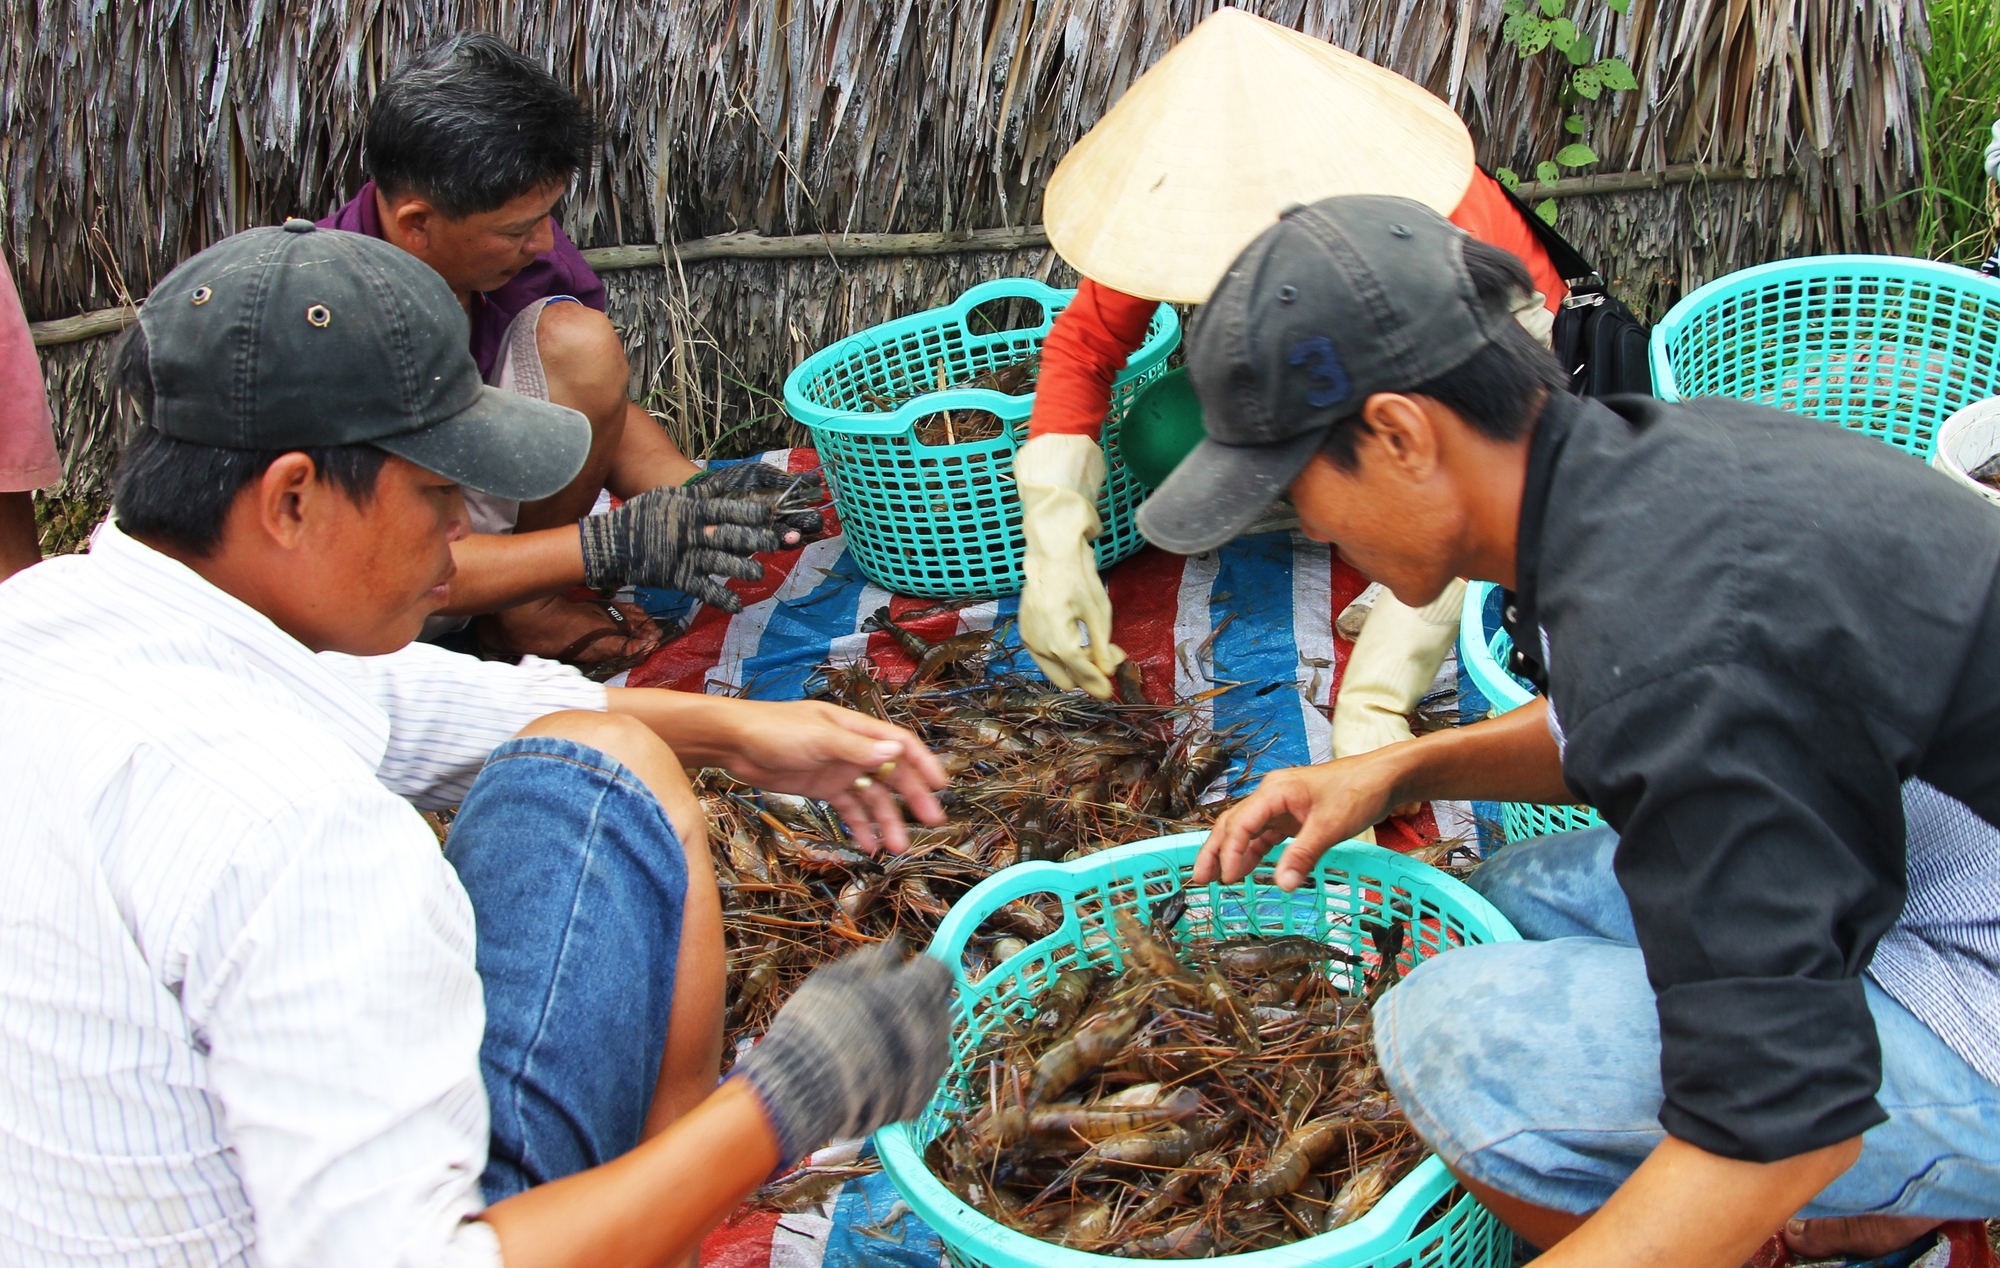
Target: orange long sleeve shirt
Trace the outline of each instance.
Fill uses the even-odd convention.
[[[1082,434],[1099,438],[1108,408],[1112,384],[1130,357],[1143,343],[1158,302],[1131,296],[1084,278],[1073,301],[1058,315],[1043,345],[1029,435],[1048,433]],[[1540,243],[1502,187],[1483,171],[1475,171],[1474,180],[1450,219],[1474,238],[1512,253],[1522,260],[1553,312],[1569,292]]]

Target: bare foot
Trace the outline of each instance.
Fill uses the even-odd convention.
[[[474,632],[481,647],[491,655],[510,657],[533,655],[572,663],[592,677],[608,677],[641,661],[660,646],[664,637],[656,622],[637,605],[598,600],[575,602],[559,596],[506,609],[478,618]]]
[[[1945,1221],[1923,1217],[1861,1216],[1788,1221],[1781,1235],[1794,1254],[1807,1260],[1843,1258],[1865,1260],[1882,1256],[1905,1247],[1941,1226]]]

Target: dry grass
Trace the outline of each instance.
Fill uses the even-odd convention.
[[[586,246],[723,232],[912,231],[1033,223],[1053,164],[1138,73],[1215,6],[1214,0],[550,0],[274,0],[252,5],[189,5],[176,0],[22,0],[8,8],[0,51],[0,238],[36,320],[113,304],[122,281],[137,295],[185,255],[238,228],[328,210],[358,185],[357,128],[376,83],[413,48],[463,27],[494,29],[571,81],[608,123],[610,144],[561,214]],[[1924,9],[1894,0],[1636,0],[1627,18],[1598,9],[1595,52],[1624,57],[1640,87],[1594,105],[1590,136],[1607,172],[1683,162],[1748,163],[1773,175],[1761,181],[1592,198],[1569,204],[1563,224],[1634,300],[1653,309],[1720,271],[1789,253],[1907,247],[1916,208],[1892,197],[1917,185]],[[934,301],[986,275],[1044,269],[1038,252],[916,261],[706,262],[671,278],[651,271],[613,276],[618,316],[634,340],[635,386],[669,411],[691,449],[734,448],[783,435],[771,399],[792,363],[824,339]],[[1500,0],[1258,0],[1245,6],[1386,63],[1443,95],[1469,120],[1487,163],[1520,166],[1550,150],[1564,116],[1542,66],[1500,46]],[[106,451],[101,393],[64,360],[58,389],[74,483],[90,485]],[[108,252],[91,251],[91,227],[101,226]]]

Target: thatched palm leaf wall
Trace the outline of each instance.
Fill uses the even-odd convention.
[[[721,0],[430,0],[260,0],[212,6],[177,0],[16,0],[0,43],[0,169],[6,173],[3,244],[37,320],[118,303],[120,280],[137,297],[181,257],[228,232],[291,214],[322,214],[358,185],[357,130],[376,82],[413,48],[463,26],[498,30],[569,80],[608,121],[610,143],[563,213],[571,234],[587,245],[684,239],[722,232],[916,231],[1031,224],[1053,164],[1134,77],[1215,6],[1210,0],[813,0],[800,3],[726,3]],[[1641,87],[1588,107],[1602,172],[1694,163],[1753,171],[1755,178],[1568,200],[1561,225],[1636,300],[1656,309],[1706,277],[1782,253],[1895,248],[1907,239],[1910,204],[1890,201],[1914,184],[1923,10],[1894,0],[1637,0],[1623,19],[1598,0],[1579,0],[1581,25],[1636,70]],[[616,313],[633,338],[636,381],[697,443],[770,409],[767,397],[798,357],[845,331],[939,299],[982,277],[1029,271],[1067,278],[1042,251],[905,260],[721,261],[610,274]],[[1523,61],[1499,43],[1500,0],[1279,0],[1245,6],[1396,68],[1451,101],[1470,122],[1486,162],[1527,170],[1561,144],[1552,55]],[[102,460],[104,406],[87,370],[95,344],[48,350],[80,485]],[[733,432],[731,447],[780,435],[765,421]]]

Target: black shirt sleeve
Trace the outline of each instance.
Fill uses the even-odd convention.
[[[1886,1118],[1876,1101],[1882,1059],[1860,979],[1878,940],[1898,918],[1904,898],[1904,828],[1899,779],[1863,717],[1802,679],[1769,668],[1724,662],[1699,664],[1615,696],[1579,718],[1566,718],[1568,781],[1622,830],[1615,871],[1630,903],[1659,1010],[1665,1100],[1660,1119],[1669,1133],[1720,1156],[1772,1162],[1849,1139]]]

